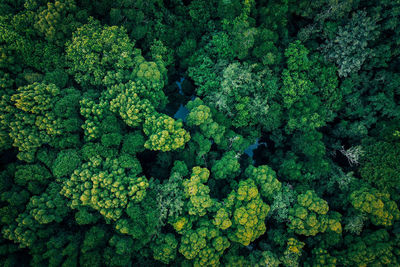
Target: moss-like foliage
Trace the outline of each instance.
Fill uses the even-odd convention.
[[[361,1],[331,0],[183,0],[98,0],[1,0],[0,5],[0,266],[101,267],[162,266],[288,266],[400,266],[400,63],[400,0]]]

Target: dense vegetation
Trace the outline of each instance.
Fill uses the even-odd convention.
[[[0,262],[1,266],[211,266],[400,266],[400,0],[192,0],[0,0]]]

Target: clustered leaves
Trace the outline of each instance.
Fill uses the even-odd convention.
[[[103,1],[51,0],[2,0],[0,7],[0,266],[98,267],[163,266],[306,266],[400,266],[400,260],[400,102],[399,46],[400,34],[400,16],[399,1],[312,1],[196,0],[192,1],[126,0]]]

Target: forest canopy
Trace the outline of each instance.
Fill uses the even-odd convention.
[[[258,0],[0,0],[0,266],[44,266],[58,267],[201,266],[310,267],[335,266],[400,266],[400,0]]]

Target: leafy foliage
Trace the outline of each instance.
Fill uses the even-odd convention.
[[[161,1],[89,0],[2,0],[0,7],[0,266],[119,266],[367,266],[398,266],[400,262],[400,190],[399,186],[400,88],[399,60],[400,52],[400,0],[363,1],[225,0]]]

